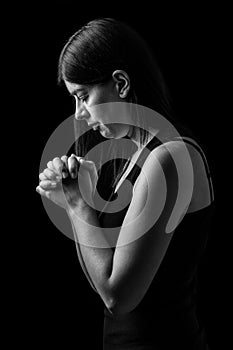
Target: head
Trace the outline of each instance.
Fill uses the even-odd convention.
[[[101,120],[96,120],[88,107],[94,104],[109,102],[131,102],[146,106],[156,111],[166,117],[170,119],[170,108],[167,90],[161,72],[153,55],[142,37],[134,30],[124,23],[118,21],[110,18],[102,18],[90,22],[85,25],[74,34],[70,38],[62,50],[59,61],[58,82],[64,82],[69,92],[74,96],[76,103],[76,111],[75,116],[77,120],[85,120],[88,125],[92,125],[98,123],[103,137],[117,138],[126,137],[132,134],[136,130],[128,124],[124,124],[104,125]],[[140,129],[140,143],[142,144],[146,142],[148,135],[147,131]],[[85,146],[88,147],[88,137],[85,140]],[[84,152],[78,145],[79,154]]]
[[[117,139],[125,137],[130,133],[131,133],[133,121],[129,119],[130,114],[125,111],[124,115],[128,117],[123,123],[115,123],[113,116],[107,120],[103,118],[103,115],[99,113],[95,113],[94,106],[98,105],[107,106],[105,103],[129,101],[130,85],[130,80],[128,74],[122,70],[115,70],[110,78],[104,82],[92,84],[80,84],[72,83],[66,80],[64,82],[69,92],[75,99],[76,108],[75,109],[75,119],[78,121],[85,120],[88,126],[92,127],[100,132],[104,137]],[[119,105],[127,106],[126,102],[125,104],[116,104]],[[108,113],[109,116],[114,113]]]

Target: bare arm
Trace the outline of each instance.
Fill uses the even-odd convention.
[[[72,219],[70,218],[71,223],[74,235],[75,242],[76,246],[76,249],[80,265],[85,275],[93,290],[97,293],[99,293],[98,292],[95,287],[90,277],[85,265],[82,255],[80,247],[80,245],[77,240],[76,237],[75,228],[72,222]]]
[[[161,146],[160,150],[154,150],[143,165],[143,170],[134,186],[133,195],[130,205],[123,222],[119,235],[115,251],[109,246],[104,234],[104,230],[100,227],[96,211],[83,200],[81,195],[66,208],[72,223],[85,267],[92,282],[110,312],[118,314],[132,311],[142,299],[150,285],[162,261],[171,240],[175,226],[170,224],[170,217],[176,202],[178,188],[182,186],[182,180],[178,179],[177,164],[180,169],[180,173],[184,173],[183,180],[188,180],[185,172],[189,165],[185,160],[185,154],[182,147],[174,148],[174,153],[177,159],[176,165],[166,148]],[[178,222],[188,204],[185,199],[181,207],[177,212],[173,221]],[[184,192],[189,190],[189,184],[185,183]],[[155,218],[155,222],[151,222],[151,218]],[[173,228],[167,232],[168,226]]]
[[[60,158],[57,157],[47,163],[47,167],[39,176],[41,181],[37,189],[38,193],[46,197],[58,205],[65,209],[70,219],[74,234],[78,254],[81,265],[86,276],[93,289],[99,293],[107,308],[112,309],[112,298],[108,284],[108,279],[111,273],[113,252],[105,238],[99,224],[96,212],[88,203],[93,205],[92,200],[93,184],[96,180],[96,173],[92,162],[85,161],[83,166],[81,165],[78,174],[80,175],[79,182],[77,182],[77,159],[72,156],[70,157],[64,156]],[[88,199],[87,203],[83,198],[82,193]],[[79,184],[83,190],[81,195]],[[64,177],[62,182],[61,177]],[[63,172],[66,174],[63,176]]]
[[[105,238],[99,223],[95,210],[89,206],[82,200],[78,202],[75,207],[70,207],[67,211],[73,227],[74,228],[75,238],[80,250],[80,254],[88,276],[88,279],[93,288],[99,293],[106,306],[110,311],[113,307],[114,300],[109,287],[109,279],[112,269],[113,251]]]
[[[172,145],[174,160],[166,148],[162,147],[150,155],[143,166],[143,171],[134,187],[132,200],[122,225],[119,235],[116,248],[114,253],[105,240],[103,231],[99,226],[98,219],[94,210],[80,201],[79,205],[74,208],[71,217],[78,239],[84,243],[80,245],[82,254],[86,267],[95,286],[110,312],[118,314],[128,312],[134,309],[143,298],[159,268],[173,235],[174,230],[190,199],[190,195],[183,196],[184,192],[189,192],[189,185],[187,181],[187,176],[183,176],[184,187],[182,177],[178,179],[178,173],[185,175],[189,164],[185,159],[186,155],[182,145],[176,147]],[[184,191],[179,195],[182,203],[173,216],[171,215],[175,206],[178,194],[178,189],[183,187]],[[173,224],[169,221],[173,217]],[[167,226],[171,228],[167,232]],[[106,248],[95,248],[101,246]]]

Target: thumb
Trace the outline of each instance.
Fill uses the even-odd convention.
[[[97,184],[98,178],[98,174],[95,163],[93,161],[85,160],[84,158],[78,157],[77,157],[79,161],[81,166],[80,169],[81,171],[82,166],[87,170],[88,170],[91,177],[91,179],[94,187],[95,189]]]

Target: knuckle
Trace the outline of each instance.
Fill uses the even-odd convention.
[[[40,187],[43,188],[47,186],[47,180],[41,180],[39,184]]]
[[[48,161],[47,166],[49,168],[51,168],[53,165],[52,161]]]
[[[43,173],[40,173],[39,175],[39,179],[42,180],[44,180],[45,176]]]
[[[59,157],[55,157],[53,160],[53,165],[56,170],[59,170],[63,164],[63,163]]]
[[[55,157],[53,160],[53,165],[54,163],[57,164],[61,163],[61,159],[59,157]]]
[[[64,154],[61,158],[62,161],[65,162],[66,162],[68,157],[65,155]]]
[[[44,174],[49,177],[53,174],[52,171],[47,168],[44,170]]]

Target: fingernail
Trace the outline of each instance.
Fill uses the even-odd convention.
[[[57,183],[55,182],[51,182],[51,186],[55,187],[56,185],[57,187]]]

